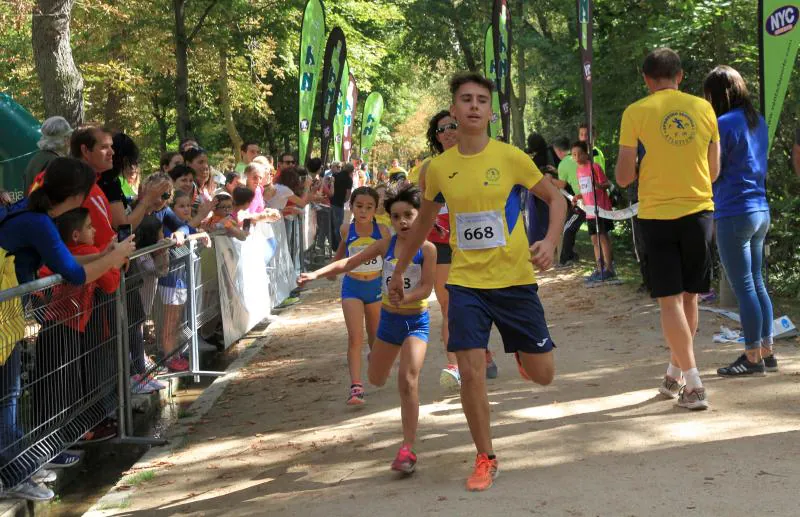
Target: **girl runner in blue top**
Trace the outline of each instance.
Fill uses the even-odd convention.
[[[367,342],[371,349],[377,332],[380,313],[382,259],[376,256],[352,269],[343,279],[341,292],[342,308],[348,333],[348,351],[347,355],[351,384],[347,405],[364,405],[364,389],[361,377],[361,363],[365,323],[367,332]],[[333,262],[346,257],[351,257],[366,249],[371,245],[389,236],[389,229],[375,222],[375,215],[379,200],[378,192],[369,187],[359,187],[353,191],[350,200],[353,216],[352,223],[342,225],[340,245]]]
[[[400,356],[398,385],[401,401],[401,415],[403,431],[403,444],[391,466],[393,470],[409,474],[415,470],[416,455],[413,451],[417,428],[419,411],[418,383],[420,371],[424,360],[430,327],[427,299],[432,291],[435,277],[436,247],[426,240],[417,251],[402,277],[406,292],[398,305],[391,305],[385,287],[393,277],[397,254],[408,246],[407,239],[420,206],[420,192],[416,187],[409,185],[387,195],[385,207],[390,216],[396,235],[376,242],[357,254],[333,263],[314,272],[301,274],[298,280],[299,286],[313,280],[350,271],[378,257],[382,257],[383,292],[379,326],[369,359],[368,376],[371,383],[377,386],[384,386],[396,358]]]

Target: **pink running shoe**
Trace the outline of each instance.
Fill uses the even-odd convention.
[[[350,390],[350,394],[347,401],[347,405],[354,406],[359,406],[365,404],[364,396],[365,392],[362,384],[352,384]]]
[[[416,455],[408,445],[403,445],[399,450],[396,457],[391,465],[391,470],[393,470],[408,475],[412,474],[415,470],[417,459]]]

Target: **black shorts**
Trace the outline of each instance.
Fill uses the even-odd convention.
[[[610,233],[614,227],[614,220],[605,219],[601,217],[599,220],[599,232],[601,235]],[[586,223],[588,226],[589,236],[598,234],[598,225],[594,219],[587,219]]]
[[[452,250],[450,244],[438,243],[434,243],[437,253],[437,265],[442,264],[451,264],[452,258]]]
[[[704,211],[673,220],[639,219],[641,232],[647,254],[646,274],[653,298],[658,298],[676,295],[686,292],[699,294],[710,291],[712,260],[713,213],[709,211]]]

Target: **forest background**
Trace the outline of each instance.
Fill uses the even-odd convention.
[[[4,0],[0,5],[0,88],[40,119],[51,113],[54,91],[82,96],[81,107],[67,117],[74,122],[98,122],[132,135],[143,151],[143,172],[155,171],[161,151],[175,149],[181,136],[194,135],[223,169],[237,158],[235,150],[244,139],[258,142],[266,154],[296,149],[299,32],[305,0]],[[327,27],[340,26],[347,37],[348,61],[360,89],[359,114],[369,91],[381,91],[387,104],[374,150],[376,162],[387,163],[393,156],[405,161],[426,153],[424,134],[429,116],[448,106],[447,78],[458,70],[483,71],[483,40],[492,15],[490,0],[326,0]],[[758,65],[756,0],[595,0],[594,97],[597,144],[606,154],[608,164],[615,164],[620,117],[626,105],[647,94],[639,72],[642,59],[655,46],[670,46],[681,54],[686,74],[682,90],[701,96],[703,77],[716,64],[729,64],[740,71],[758,99]],[[512,141],[523,148],[526,135],[535,130],[550,141],[561,135],[575,138],[584,116],[577,42],[575,1],[568,0],[509,0],[513,30]],[[773,290],[784,295],[800,296],[800,209],[800,184],[791,170],[789,153],[800,110],[800,76],[795,69],[770,158],[769,195],[773,213],[769,268]],[[37,74],[35,55],[42,39],[33,36],[69,23],[73,69],[66,74]]]

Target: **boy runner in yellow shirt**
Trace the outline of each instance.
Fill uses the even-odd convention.
[[[678,91],[683,75],[680,58],[672,49],[661,48],[653,51],[645,59],[642,69],[645,82],[651,94],[631,105],[623,113],[620,136],[620,149],[615,177],[620,186],[625,187],[636,181],[636,160],[640,158],[639,183],[639,219],[648,259],[646,272],[652,297],[657,299],[660,309],[662,330],[671,351],[671,357],[664,380],[659,390],[665,396],[678,399],[678,406],[690,409],[707,409],[708,403],[695,361],[693,344],[698,322],[697,293],[709,292],[711,271],[711,243],[713,224],[712,182],[720,175],[720,138],[715,113],[709,101]]]
[[[491,440],[489,406],[485,382],[485,355],[492,323],[499,328],[507,353],[515,353],[522,376],[542,385],[550,384],[554,376],[553,342],[549,334],[539,298],[533,264],[543,270],[551,267],[565,219],[566,201],[550,181],[541,181],[542,174],[522,150],[489,138],[487,129],[491,114],[492,83],[479,74],[470,73],[453,77],[450,86],[452,97],[451,113],[458,123],[459,143],[430,161],[426,174],[426,190],[419,217],[412,230],[408,247],[397,256],[396,273],[389,285],[390,301],[398,304],[403,298],[403,285],[399,279],[412,258],[409,250],[423,243],[445,201],[449,208],[453,257],[447,287],[449,294],[449,350],[456,354],[462,381],[461,402],[478,453],[473,473],[466,482],[467,490],[485,490],[491,487],[498,467]],[[535,243],[529,249],[520,206],[520,189],[528,189],[550,206],[550,223],[545,239]]]

